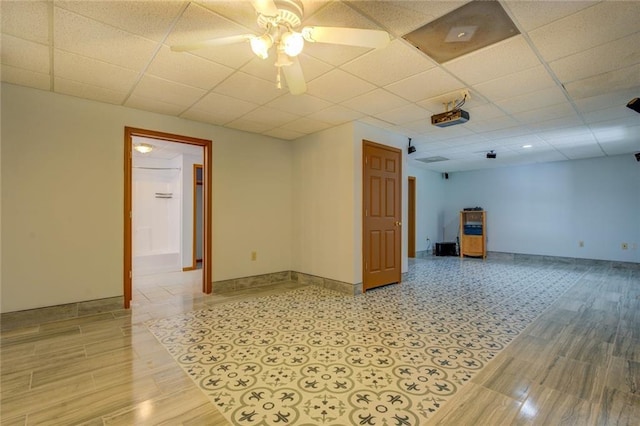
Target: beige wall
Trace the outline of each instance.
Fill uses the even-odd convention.
[[[354,237],[358,231],[354,228],[355,190],[354,148],[352,143],[353,127],[350,123],[341,126],[301,138],[294,142],[293,169],[293,270],[309,274],[351,283],[358,282],[353,269],[354,260],[357,256]]]
[[[362,283],[362,145],[366,140],[403,149],[403,176],[402,180],[403,222],[407,220],[406,203],[407,192],[406,155],[406,138],[362,123],[352,123],[301,138],[294,143],[294,195],[293,270],[350,283]],[[403,228],[402,239],[402,271],[407,272],[407,232]]]
[[[292,146],[289,142],[176,118],[11,85],[2,83],[2,177],[2,259],[2,312],[122,295],[123,235],[123,127],[129,126],[213,140],[214,280],[219,280],[291,269]],[[258,261],[251,262],[249,255],[252,250],[258,251]]]

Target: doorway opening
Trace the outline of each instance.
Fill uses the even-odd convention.
[[[134,271],[146,268],[157,268],[159,264],[181,271],[186,266],[198,265],[190,261],[196,260],[195,243],[190,241],[187,249],[180,236],[193,236],[195,213],[186,215],[182,211],[182,196],[174,196],[174,190],[182,195],[186,193],[192,194],[190,188],[193,179],[183,182],[183,171],[188,170],[191,175],[194,160],[188,160],[186,155],[170,160],[162,159],[162,155],[156,154],[157,159],[146,159],[134,167],[133,145],[156,145],[167,152],[178,151],[180,147],[190,148],[194,152],[202,153],[197,162],[201,164],[201,268],[202,292],[209,294],[212,289],[212,234],[212,202],[211,193],[212,171],[212,141],[142,129],[125,127],[124,150],[124,267],[123,271],[124,307],[128,309],[132,301]],[[142,221],[138,220],[134,204],[134,191],[144,191],[146,201],[137,201],[143,209],[155,212],[153,216]],[[194,202],[190,199],[187,208],[191,211]],[[185,184],[189,186],[189,191],[182,191]],[[173,229],[168,231],[165,227]]]
[[[416,177],[408,176],[408,198],[407,202],[408,210],[408,224],[407,228],[408,234],[408,258],[416,258]]]

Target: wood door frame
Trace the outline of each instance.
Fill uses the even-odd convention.
[[[416,258],[416,178],[410,175],[408,178],[408,201],[407,199],[408,219],[407,229],[408,235],[408,251],[407,256],[411,258]]]
[[[400,182],[400,187],[398,192],[399,202],[398,212],[400,225],[402,222],[402,173],[403,151],[395,147],[381,144],[363,139],[362,144],[362,209],[361,213],[362,226],[361,230],[362,236],[362,274],[363,282],[362,284],[363,292],[368,290],[365,280],[367,276],[367,270],[366,266],[368,251],[366,244],[367,218],[365,201],[366,169],[366,156],[365,152],[367,147],[372,147],[387,150],[399,154],[398,175],[398,182]],[[400,230],[400,242],[398,245],[398,270],[397,283],[400,283],[402,278],[402,227]]]
[[[203,205],[204,209],[203,216],[203,281],[202,288],[204,293],[210,294],[212,290],[212,166],[212,141],[208,140],[125,126],[124,133],[124,199],[123,222],[124,226],[123,275],[124,309],[129,309],[132,296],[132,265],[133,261],[132,242],[132,210],[133,206],[132,197],[132,149],[133,145],[132,138],[136,136],[199,146],[203,148]]]

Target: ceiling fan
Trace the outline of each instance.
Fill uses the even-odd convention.
[[[375,48],[385,47],[389,42],[389,35],[386,31],[340,27],[308,26],[296,30],[301,24],[304,12],[303,3],[299,0],[250,0],[257,14],[257,24],[263,31],[262,35],[246,34],[204,40],[188,44],[171,46],[171,50],[179,52],[195,50],[206,47],[226,45],[245,42],[249,42],[252,50],[257,56],[263,59],[268,59],[270,48],[275,47],[276,58],[275,65],[277,69],[277,85],[281,88],[280,73],[284,73],[285,79],[290,92],[295,95],[304,93],[306,89],[306,84],[301,66],[297,57],[302,51],[305,41],[313,43],[326,43]]]

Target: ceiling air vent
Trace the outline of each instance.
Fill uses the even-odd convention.
[[[450,159],[443,157],[439,156],[435,156],[433,157],[419,158],[415,160],[425,163],[432,163],[444,161],[448,161]]]
[[[498,1],[472,1],[453,11],[407,34],[403,38],[440,64],[466,54],[516,35],[521,33]]]

